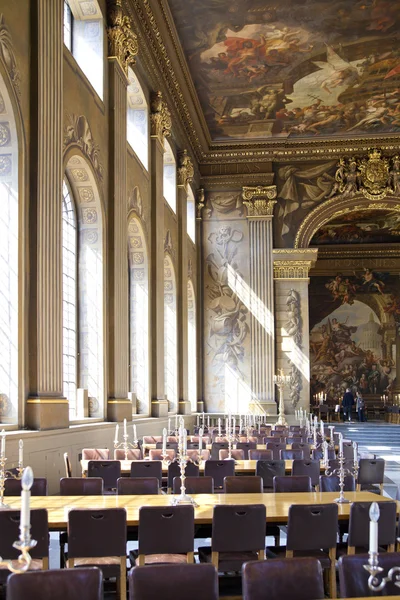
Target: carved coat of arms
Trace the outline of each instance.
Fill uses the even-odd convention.
[[[360,176],[361,190],[368,199],[381,199],[393,190],[388,189],[389,169],[389,160],[383,156],[379,150],[374,150],[369,154],[369,158],[361,160],[358,167],[359,168]]]

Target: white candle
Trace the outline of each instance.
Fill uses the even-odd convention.
[[[196,420],[196,426],[199,427],[199,415],[198,413]]]
[[[359,464],[358,463],[357,448],[357,442],[353,441],[353,451],[354,455],[353,460],[355,465]]]
[[[327,466],[328,466],[328,445],[326,441],[324,441],[323,443],[323,447],[324,465]]]
[[[235,418],[232,418],[232,435],[235,436],[236,428],[236,422]]]
[[[6,437],[4,428],[1,432],[1,457],[4,458],[5,454],[5,449],[6,441],[5,439]]]
[[[322,420],[320,423],[320,429],[321,435],[324,439],[324,423]]]
[[[167,431],[165,427],[163,430],[163,440],[162,453],[164,457],[166,454],[166,449],[167,435]]]
[[[178,416],[179,415],[175,414],[175,430],[179,429],[178,428]]]
[[[172,419],[168,418],[168,432],[172,431],[171,430],[171,420]]]
[[[207,426],[209,429],[210,425],[210,418],[208,414],[207,419]]]
[[[128,435],[127,434],[127,421],[125,417],[124,422],[124,436]]]
[[[239,434],[241,434],[243,429],[243,423],[242,418],[240,418],[239,425]]]
[[[19,466],[22,466],[23,464],[23,441],[21,438],[19,441],[19,457],[18,462],[19,460]]]
[[[202,445],[203,429],[204,428],[200,428],[199,431],[199,443],[200,457],[201,455]]]
[[[229,420],[227,417],[225,420],[225,435],[228,435],[229,421]]]
[[[342,433],[339,433],[339,455],[343,455],[343,437]]]
[[[221,436],[221,420],[222,419],[218,418],[218,435]]]
[[[183,455],[186,456],[187,452],[187,430],[184,428],[182,428],[183,440]]]
[[[369,512],[370,519],[369,538],[369,553],[378,553],[378,522],[380,514],[379,505],[374,501],[371,505]]]
[[[25,469],[22,476],[21,483],[22,490],[21,493],[21,501],[20,524],[20,529],[21,533],[25,535],[29,535],[30,521],[30,490],[32,486],[34,478],[32,469],[28,465]]]
[[[202,423],[204,429],[205,423],[205,415],[203,410],[202,417]]]
[[[116,427],[115,434],[115,438],[114,443],[118,443],[118,435],[119,429],[119,425],[117,422]]]
[[[133,435],[134,441],[137,441],[137,438],[136,425],[133,425]]]

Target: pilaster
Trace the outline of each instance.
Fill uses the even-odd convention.
[[[204,318],[202,306],[201,309],[196,310],[196,345],[197,367],[197,412],[201,413],[205,411],[204,394],[203,390],[204,382],[203,338],[204,324]],[[200,188],[197,192],[196,199],[196,223],[197,273],[197,281],[198,297],[199,299],[203,289],[203,260],[202,219],[203,209],[205,205],[205,195],[204,188]]]
[[[36,231],[32,233],[33,256],[30,307],[30,386],[26,409],[26,424],[30,427],[41,429],[64,428],[69,426],[68,402],[63,396],[62,353],[62,258],[61,235],[62,186],[63,172],[62,168],[63,82],[63,0],[37,0],[37,53],[35,60],[37,67],[37,101],[36,130],[32,139],[36,141],[36,161],[31,170],[35,174],[32,187],[33,196],[31,206],[37,207],[31,221],[36,223]]]

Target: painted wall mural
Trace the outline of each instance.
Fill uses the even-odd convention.
[[[324,391],[332,400],[341,398],[346,387],[350,387],[353,392],[360,390],[364,396],[376,396],[389,392],[396,374],[395,359],[395,342],[397,326],[400,316],[400,276],[365,268],[364,270],[351,276],[346,276],[340,273],[332,277],[312,277],[310,284],[310,339],[311,395]]]
[[[311,241],[311,246],[343,244],[348,243],[396,243],[400,242],[400,213],[393,210],[372,210],[370,211],[362,211],[349,213],[331,221],[326,225],[320,228],[313,237]]]
[[[391,0],[304,0],[300,2],[282,0],[278,3],[263,0],[192,0],[168,0],[209,128],[213,139],[284,138],[352,134],[391,133],[400,130],[400,45],[399,40],[400,4]]]

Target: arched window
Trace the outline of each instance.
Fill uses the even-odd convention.
[[[136,395],[137,410],[138,414],[149,414],[149,348],[148,327],[149,309],[148,304],[149,300],[148,293],[148,259],[145,239],[142,227],[138,218],[132,214],[128,222],[128,257],[130,280],[130,383],[131,389]],[[136,187],[134,193],[140,194]]]
[[[16,423],[18,419],[19,332],[18,325],[19,303],[19,198],[18,171],[18,142],[16,126],[12,104],[4,80],[0,75],[0,186],[0,301],[0,423]]]
[[[175,213],[176,211],[176,161],[170,145],[166,139],[164,138],[163,179],[163,195],[168,204]]]
[[[97,0],[93,0],[82,2],[75,0],[64,0],[64,43],[72,54],[81,69],[100,98],[103,99],[104,60],[103,33],[103,17]]]
[[[191,239],[194,244],[195,242],[195,200],[193,192],[191,187],[189,184],[188,188],[187,203],[187,233]]]
[[[197,412],[197,379],[196,356],[196,315],[195,298],[193,285],[191,279],[188,282],[188,399],[191,406],[192,412]]]
[[[164,264],[164,351],[165,373],[165,393],[168,399],[170,412],[177,412],[178,403],[177,392],[177,312],[176,281],[174,267],[170,255],[165,253]]]
[[[129,84],[127,90],[127,138],[128,142],[145,168],[148,169],[148,152],[149,148],[148,139],[148,109],[145,97],[136,76],[130,67],[128,71]]]

